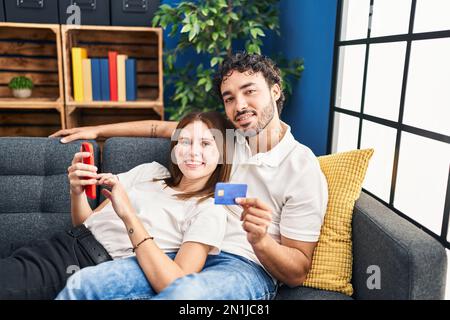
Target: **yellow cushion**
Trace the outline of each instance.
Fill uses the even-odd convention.
[[[328,186],[328,205],[317,247],[315,248],[311,269],[303,286],[339,292],[349,295],[353,295],[353,289],[351,284],[352,266],[352,237],[351,222],[355,201],[359,198],[368,163],[374,151],[373,149],[366,149],[340,153],[319,157],[320,166],[327,180]]]

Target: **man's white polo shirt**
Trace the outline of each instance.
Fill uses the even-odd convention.
[[[297,142],[291,133],[289,126],[283,123],[287,128],[285,135],[277,145],[269,151],[252,155],[249,145],[243,136],[237,135],[231,178],[231,183],[244,183],[248,185],[247,197],[260,199],[272,208],[272,222],[267,232],[280,244],[280,234],[291,239],[308,242],[314,242],[318,240],[327,205],[328,195],[328,189],[326,180],[322,172],[317,158],[309,148]],[[223,251],[241,255],[259,263],[247,239],[240,220],[242,210],[241,206],[226,206],[231,212],[228,218],[227,229],[222,248]]]

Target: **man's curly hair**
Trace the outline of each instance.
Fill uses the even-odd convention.
[[[252,73],[256,73],[261,72],[270,88],[275,84],[278,84],[282,89],[282,79],[280,70],[271,59],[263,55],[255,54],[249,54],[245,52],[239,52],[226,58],[225,59],[220,66],[215,76],[214,81],[217,93],[219,97],[222,97],[221,92],[221,85],[223,81],[227,79],[232,71],[245,72],[249,71]],[[285,98],[283,91],[281,89],[281,95],[277,102],[278,114],[280,115],[282,111]]]

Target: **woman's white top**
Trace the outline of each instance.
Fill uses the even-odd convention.
[[[145,228],[161,250],[165,252],[176,252],[184,242],[190,241],[202,243],[214,247],[209,254],[219,254],[226,228],[227,220],[227,210],[222,206],[214,205],[214,199],[210,198],[200,203],[194,198],[187,200],[179,200],[173,195],[179,192],[167,187],[163,181],[153,181],[154,178],[164,178],[170,176],[168,169],[156,162],[139,165],[127,172],[116,175],[127,191],[130,200]],[[115,212],[110,201],[104,208],[88,217],[83,223],[93,234],[98,241],[104,246],[113,259],[125,258],[133,255],[131,242],[124,224]]]

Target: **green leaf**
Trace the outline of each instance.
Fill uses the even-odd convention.
[[[227,8],[228,6],[228,5],[225,0],[218,0],[217,3],[220,9],[221,8]]]
[[[153,19],[152,20],[152,26],[155,27],[157,26],[160,19],[160,16],[159,15],[155,15]]]
[[[170,56],[167,56],[166,61],[167,64],[170,70],[171,69],[173,68],[173,62],[174,60],[173,55],[168,55]]]
[[[208,19],[206,22],[206,24],[210,26],[214,26],[214,21],[212,19]]]
[[[199,54],[202,50],[203,44],[202,42],[198,42],[196,46],[196,52]]]
[[[219,58],[218,57],[214,57],[212,58],[210,63],[211,67],[213,67],[219,62]]]
[[[206,92],[209,92],[210,91],[212,87],[212,83],[210,82],[208,82],[205,87]]]
[[[173,8],[169,5],[167,4],[163,4],[159,6],[159,9],[162,10],[169,10]]]
[[[181,98],[181,102],[182,106],[186,106],[188,101],[187,95],[186,97],[185,95]]]
[[[167,17],[163,16],[160,19],[160,26],[164,29],[166,28],[168,23],[167,21]]]
[[[236,13],[232,12],[230,14],[231,19],[236,21],[240,20],[239,19]]]
[[[200,27],[199,23],[195,23],[193,27],[196,34],[196,35],[200,33]]]
[[[193,29],[189,32],[189,36],[188,38],[189,42],[192,42],[193,39],[196,35],[195,30]]]
[[[209,11],[208,8],[203,8],[202,7],[201,12],[205,17],[208,16]]]
[[[258,36],[265,37],[265,35],[262,29],[258,28],[252,28],[250,31],[253,38],[256,39],[257,39]]]
[[[215,41],[218,39],[219,35],[217,32],[213,32],[212,35],[212,39]]]
[[[180,32],[181,33],[186,33],[190,31],[191,31],[192,27],[190,24],[185,24],[187,25],[184,25]]]
[[[206,83],[207,81],[207,79],[205,78],[201,78],[197,83],[198,86],[200,86]]]
[[[228,39],[224,40],[224,45],[227,50],[230,49],[231,45],[231,41],[228,37]]]
[[[258,28],[254,28],[254,30],[256,30],[257,35],[262,36],[260,37],[265,37],[265,34],[262,29]]]

